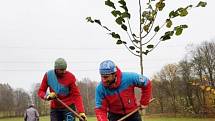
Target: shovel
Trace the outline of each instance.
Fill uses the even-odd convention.
[[[122,121],[130,116],[136,112],[141,109],[141,107],[137,107],[137,108],[123,117],[116,121]],[[153,102],[151,101],[155,100],[155,98],[152,98],[152,100],[151,98],[149,102]]]
[[[82,121],[85,121],[85,119],[84,119],[75,111],[66,104],[61,100],[58,98],[55,99],[62,104],[64,106],[77,117]]]

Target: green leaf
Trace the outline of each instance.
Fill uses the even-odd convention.
[[[126,21],[121,17],[119,17],[115,20],[116,22],[116,23],[120,25],[124,22]]]
[[[177,9],[176,12],[178,12],[184,9],[184,8],[181,7]]]
[[[104,26],[101,26],[104,28],[109,31],[111,31],[108,27]]]
[[[143,11],[142,16],[143,17],[145,17],[149,15],[149,12],[147,11]]]
[[[166,34],[164,35],[173,36],[174,32],[175,31],[168,31],[164,33]]]
[[[167,34],[165,35],[160,38],[162,40],[160,41],[164,41],[170,39],[171,39],[170,35]]]
[[[117,10],[114,10],[111,12],[113,16],[117,17],[118,16],[116,15],[121,16],[121,12]]]
[[[116,9],[114,3],[112,1],[108,0],[105,1],[105,5],[106,5],[115,9]]]
[[[138,37],[133,33],[132,36],[134,37]]]
[[[172,26],[172,21],[170,19],[166,19],[166,27],[169,28]]]
[[[197,5],[196,7],[205,7],[207,4],[207,2],[204,2],[200,1]]]
[[[123,44],[127,44],[127,42],[123,41],[122,42]]]
[[[189,5],[184,9],[192,8],[193,6],[194,5]]]
[[[143,28],[145,32],[148,32],[149,28],[149,24],[148,24],[143,27]]]
[[[133,50],[136,48],[133,46],[129,46],[130,49]]]
[[[156,3],[156,8],[160,11],[162,11],[165,6],[165,2],[164,4],[163,1],[159,1],[161,2]]]
[[[100,20],[96,20],[95,18],[94,22],[100,25],[101,25],[101,24]]]
[[[150,16],[146,16],[147,20],[152,21],[154,20],[154,16],[153,18],[152,14],[148,15]]]
[[[156,12],[158,11],[152,10],[152,14],[151,12],[152,16],[154,16],[158,13]]]
[[[141,18],[141,24],[144,24],[145,20],[144,18]]]
[[[114,32],[113,32],[111,33],[110,33],[113,38],[116,38],[120,39],[120,35]]]
[[[184,24],[186,25],[180,25],[181,28],[188,28],[188,25]]]
[[[122,44],[123,42],[121,40],[117,40],[116,44]]]
[[[142,53],[146,55],[149,53],[149,50],[147,50]]]
[[[153,45],[147,45],[147,48],[153,48],[155,46]]]
[[[159,25],[158,27],[157,25],[154,29],[155,32],[158,32],[160,29]]]
[[[127,5],[125,4],[127,3],[123,0],[119,0],[118,3],[119,3],[123,6]]]
[[[173,10],[173,12],[172,10],[169,14],[169,18],[174,18],[178,16],[180,14],[178,12]]]
[[[176,31],[175,35],[179,36],[180,35],[182,34],[183,29],[180,27],[176,27],[176,29],[175,27]]]
[[[86,17],[87,22],[89,22],[94,23],[94,22],[91,17]]]
[[[163,41],[170,39],[171,39],[171,37],[166,35],[165,37],[164,35]]]
[[[130,19],[130,13],[126,12],[123,12],[121,15],[122,18],[126,18],[126,17]]]
[[[186,16],[188,13],[189,12],[185,9],[183,9],[179,11],[180,13],[178,14],[182,17]]]
[[[139,41],[135,39],[136,40],[132,40],[133,42],[138,43],[139,43]]]
[[[123,30],[127,31],[127,26],[124,24],[122,24],[121,27]]]

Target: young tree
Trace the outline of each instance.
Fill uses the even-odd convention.
[[[170,11],[169,14],[168,18],[166,18],[162,24],[160,21],[156,21],[158,13],[161,13],[165,7],[165,0],[138,0],[138,6],[139,10],[138,11],[139,19],[137,23],[138,23],[139,27],[138,26],[139,30],[136,34],[133,30],[134,26],[133,27],[130,23],[131,18],[135,13],[131,14],[127,6],[127,4],[125,0],[116,0],[118,1],[110,0],[105,0],[105,5],[112,8],[111,13],[114,17],[116,23],[128,36],[129,41],[125,41],[121,34],[118,33],[120,32],[113,31],[106,26],[102,24],[100,20],[89,17],[86,18],[88,22],[95,23],[99,25],[106,30],[107,30],[109,35],[113,38],[117,40],[116,44],[120,45],[122,44],[134,55],[139,58],[140,65],[141,69],[141,74],[143,74],[143,55],[146,55],[159,45],[160,42],[171,39],[172,36],[174,35],[178,36],[182,34],[183,30],[189,26],[185,24],[184,24],[173,26],[173,19],[177,18],[178,17],[184,17],[188,15],[188,11],[192,8],[197,7],[205,7],[207,3],[205,2],[200,1],[197,5],[193,6],[194,5],[188,5],[184,7],[179,7],[178,9]],[[162,29],[165,31],[167,31],[160,35],[162,36],[156,41],[155,37],[161,30]],[[145,2],[147,7],[144,10],[142,1],[144,1]]]

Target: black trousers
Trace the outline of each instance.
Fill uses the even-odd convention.
[[[117,114],[109,112],[108,115],[108,117],[109,121],[116,121],[120,119],[126,115],[125,113],[125,115],[119,114]],[[124,121],[142,121],[141,117],[139,113],[140,112],[137,112],[133,114],[125,119]]]
[[[73,113],[71,113],[68,109],[64,108],[66,109],[51,109],[50,115],[51,121],[75,121],[75,117]],[[74,110],[75,110],[75,106],[74,105],[70,105],[70,107]]]

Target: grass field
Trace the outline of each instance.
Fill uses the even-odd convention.
[[[204,119],[194,118],[163,118],[165,117],[160,118],[156,117],[158,118],[144,118],[144,121],[215,121],[215,118],[208,118]],[[21,117],[19,118],[8,118],[0,119],[0,121],[23,121],[23,118]],[[50,121],[49,117],[40,117],[40,121]],[[96,121],[96,118],[94,117],[88,117],[88,121]],[[76,121],[78,121],[77,119]]]

